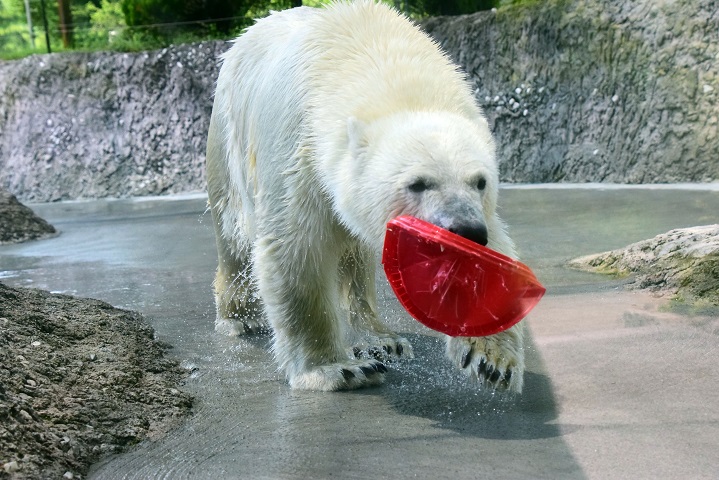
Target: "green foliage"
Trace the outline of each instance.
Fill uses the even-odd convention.
[[[0,51],[3,57],[9,56],[16,52],[19,54],[22,52],[29,53],[33,53],[33,46],[30,42],[30,38],[28,26],[26,20],[23,0],[0,0]]]
[[[495,7],[499,4],[499,0],[423,0],[422,5],[426,14],[430,16],[439,15],[456,15],[472,13],[483,10],[488,10]]]
[[[85,3],[84,13],[88,19],[89,27],[83,32],[77,32],[76,45],[81,48],[102,48],[108,45],[111,45],[123,36],[126,26],[124,15],[119,0],[101,0],[99,6],[92,2]],[[74,11],[74,18],[78,18],[78,13]]]
[[[542,0],[499,0],[498,5],[498,7],[502,7],[511,5],[528,4],[532,4]]]
[[[27,25],[17,21],[17,19],[22,18],[24,14],[24,9],[18,8],[18,4],[10,0],[0,0],[0,51],[13,50],[22,48],[26,49],[30,47],[29,40],[29,35]]]
[[[73,48],[84,50],[109,49],[127,51],[161,48],[170,44],[236,36],[245,27],[251,24],[253,17],[266,15],[270,9],[279,10],[289,7],[293,0],[69,0],[71,6],[74,41]],[[46,51],[43,19],[40,0],[29,0],[35,38],[32,44],[25,14],[24,0],[0,0],[0,59],[12,59]],[[45,0],[49,34],[53,53],[63,50],[60,37],[57,0]]]
[[[24,0],[0,0],[0,58],[6,59],[19,58],[34,53],[40,53],[45,51],[45,42],[41,4],[40,0],[29,0],[34,36],[32,43],[27,21]],[[46,14],[50,28],[53,50],[57,49],[55,42],[59,42],[58,17],[57,0],[46,0]]]
[[[261,18],[269,15],[270,11],[278,11],[290,8],[292,3],[291,0],[268,0],[263,2],[251,2],[252,4],[245,14],[246,20],[245,26],[251,25],[254,19]],[[303,5],[305,6],[318,7],[333,0],[303,0]]]
[[[248,11],[253,8],[262,8],[269,3],[280,3],[268,1],[262,2],[247,0],[121,0],[122,9],[128,26],[152,26],[156,31],[161,31],[179,27],[185,30],[206,28],[210,25],[222,32],[229,32],[234,26],[243,26],[249,23],[247,16]],[[286,8],[290,2],[282,2],[279,8]]]
[[[108,49],[124,51],[134,51],[161,48],[173,43],[192,42],[216,38],[225,39],[235,36],[252,23],[253,19],[265,16],[272,10],[280,10],[291,7],[295,2],[291,0],[69,0],[71,8],[75,49],[90,50]],[[24,0],[0,0],[0,58],[9,59],[46,51],[40,0],[29,0],[35,37],[32,44],[25,16]],[[388,4],[394,6],[416,19],[434,15],[449,15],[469,13],[494,7],[542,2],[548,0],[382,0]],[[50,39],[53,53],[63,50],[60,38],[57,0],[45,0]],[[302,0],[304,5],[318,7],[333,0]]]

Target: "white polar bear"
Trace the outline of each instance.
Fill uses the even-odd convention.
[[[364,0],[353,3],[334,3],[325,9],[299,8],[272,14],[248,29],[222,58],[208,139],[207,170],[209,200],[216,230],[219,264],[215,281],[218,332],[244,334],[261,330],[268,320],[273,333],[273,353],[292,388],[322,390],[350,389],[382,383],[387,368],[378,360],[390,356],[412,357],[411,346],[377,319],[375,274],[388,220],[405,213],[444,227],[513,257],[515,249],[496,213],[498,176],[492,136],[464,78],[433,41],[401,15],[385,5]],[[524,366],[522,323],[500,334],[479,338],[447,338],[447,353],[451,361],[471,376],[495,388],[521,392]]]

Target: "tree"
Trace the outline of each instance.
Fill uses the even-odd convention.
[[[184,29],[190,29],[211,25],[219,31],[225,33],[229,32],[233,27],[241,27],[249,24],[251,20],[246,16],[249,11],[266,11],[270,6],[274,9],[278,10],[292,6],[297,1],[289,0],[121,0],[122,9],[128,26],[152,25],[158,28],[182,27]]]
[[[69,48],[74,45],[73,36],[73,26],[72,15],[70,5],[70,0],[58,0],[59,22],[63,45],[65,48]]]

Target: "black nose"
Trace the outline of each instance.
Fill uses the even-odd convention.
[[[449,228],[449,231],[481,245],[486,246],[488,242],[488,232],[486,226],[483,224],[480,223],[476,224],[462,224]]]

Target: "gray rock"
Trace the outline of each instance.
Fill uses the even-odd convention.
[[[11,288],[0,283],[0,467],[0,478],[84,478],[90,465],[105,453],[119,452],[147,438],[156,439],[178,423],[191,410],[191,396],[177,389],[188,373],[166,356],[167,346],[154,340],[154,332],[139,313],[115,308],[102,301],[78,298],[31,289]],[[87,361],[89,354],[96,355],[95,361]]]
[[[633,279],[628,285],[632,288],[643,288],[662,293],[671,293],[675,301],[697,307],[719,306],[719,224],[674,230],[620,249],[579,258],[571,261],[570,266],[580,269],[623,277],[631,275]]]
[[[43,219],[35,215],[31,209],[18,202],[15,196],[6,191],[0,189],[0,244],[18,243],[30,240],[45,238],[55,235],[57,233],[54,227]]]

